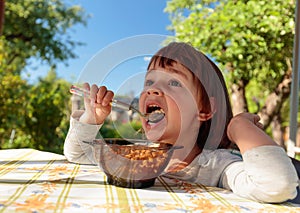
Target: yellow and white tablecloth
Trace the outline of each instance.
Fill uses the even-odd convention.
[[[132,189],[116,187],[107,184],[105,175],[97,166],[73,164],[66,161],[64,156],[32,149],[9,149],[7,150],[0,150],[0,212],[73,212],[148,212],[248,212],[300,212],[300,205],[295,204],[288,202],[276,205],[259,203],[244,199],[226,190],[213,187],[207,187],[197,184],[192,184],[176,180],[159,177],[153,187],[142,189]]]

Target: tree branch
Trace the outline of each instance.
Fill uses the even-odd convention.
[[[5,8],[5,0],[0,0],[0,36],[2,35],[4,26]]]
[[[281,106],[282,106],[284,102],[289,96],[291,88],[292,76],[292,67],[289,59],[286,59],[287,66],[287,70],[285,74],[282,78],[282,81],[280,82],[272,93],[270,93],[266,99],[265,104],[262,108],[259,113],[258,113],[261,118],[260,122],[261,121],[264,124],[265,128],[269,126],[273,118],[276,114],[280,113]]]

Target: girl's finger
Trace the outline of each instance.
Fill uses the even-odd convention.
[[[90,89],[90,87],[88,83],[84,83],[83,86],[84,89],[89,91]]]
[[[85,96],[84,97],[84,102],[85,108],[89,108],[90,104],[90,102],[91,102],[89,97]],[[90,87],[89,83],[84,83],[83,86],[84,89],[88,91],[90,91]]]
[[[102,105],[104,106],[108,106],[112,100],[114,95],[114,93],[112,91],[108,90],[105,95],[102,101]]]
[[[105,86],[101,86],[98,91],[97,96],[97,103],[102,104],[103,99],[107,91],[107,88]]]
[[[264,125],[262,123],[258,122],[257,121],[256,126],[259,127],[261,129],[265,128],[264,127]]]
[[[260,116],[256,114],[254,114],[253,119],[253,121],[255,124],[259,122],[260,118]]]
[[[90,89],[90,100],[93,107],[94,105],[95,104],[98,91],[98,86],[95,84],[93,84]]]

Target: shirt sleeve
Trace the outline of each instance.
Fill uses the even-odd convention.
[[[97,151],[97,147],[95,148],[91,145],[83,143],[82,141],[86,141],[90,142],[95,139],[101,126],[102,125],[92,125],[79,122],[79,117],[82,115],[83,111],[76,111],[72,116],[70,120],[70,125],[68,133],[64,143],[64,154],[68,161],[75,163],[86,164],[97,164],[98,155],[96,155]]]
[[[292,199],[297,195],[298,177],[296,171],[290,159],[287,155],[284,149],[278,146],[260,146],[247,151],[243,155],[243,161],[230,164],[224,171],[222,179],[221,178],[223,187],[231,190],[235,193],[243,197],[261,202],[277,203],[287,201],[288,199]]]

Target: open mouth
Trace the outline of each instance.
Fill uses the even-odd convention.
[[[149,105],[147,107],[146,113],[149,114],[148,123],[156,123],[163,119],[165,117],[165,113],[163,109],[160,106],[153,104]]]

